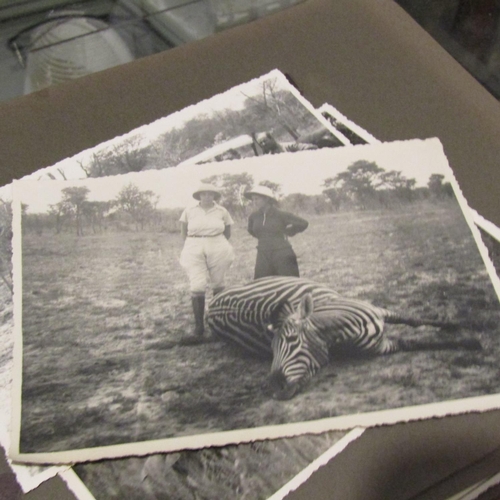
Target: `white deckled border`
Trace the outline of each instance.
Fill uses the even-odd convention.
[[[500,483],[500,473],[498,473],[488,478],[478,482],[466,489],[448,498],[447,500],[476,500],[479,496]]]
[[[85,484],[75,472],[71,468],[67,470],[59,473],[59,477],[65,482],[68,488],[75,496],[79,500],[97,500],[88,489]]]
[[[360,437],[366,429],[358,427],[353,429],[342,438],[329,449],[305,468],[290,481],[267,499],[270,500],[281,500],[290,493],[294,491],[310,478],[312,474],[342,452],[349,444]]]
[[[28,466],[15,464],[9,461],[9,465],[16,476],[17,481],[24,493],[27,493],[35,489],[44,482],[54,477],[71,469],[70,465],[62,466]]]
[[[346,117],[330,104],[325,103],[317,109],[324,117],[324,113],[325,114],[329,115],[349,129],[358,136],[365,141],[370,144],[381,142],[377,139],[371,134],[361,127]],[[331,124],[330,126],[335,129]]]
[[[482,216],[475,210],[471,208],[472,214],[476,225],[487,233],[498,242],[500,243],[500,228],[490,221],[486,219]]]

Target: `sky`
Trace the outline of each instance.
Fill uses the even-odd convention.
[[[283,194],[300,193],[311,195],[321,193],[323,189],[322,183],[326,178],[335,176],[357,160],[375,161],[379,167],[387,171],[394,170],[401,171],[406,178],[415,178],[418,186],[425,186],[431,174],[437,173],[445,176],[445,181],[452,181],[453,174],[445,156],[440,142],[436,139],[417,140],[320,150],[256,157],[235,161],[206,164],[160,170],[153,170],[110,177],[68,181],[33,181],[27,180],[15,182],[14,199],[26,204],[30,213],[45,212],[51,204],[55,204],[62,199],[61,190],[70,186],[85,186],[89,188],[88,201],[104,201],[114,199],[122,188],[131,183],[137,185],[140,190],[151,190],[159,196],[158,208],[172,208],[188,206],[197,203],[191,196],[201,180],[216,174],[246,172],[253,175],[256,184],[263,180],[267,180],[281,184]]]

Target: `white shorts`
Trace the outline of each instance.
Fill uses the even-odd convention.
[[[224,280],[225,274],[234,260],[234,252],[233,248],[224,235],[220,235],[213,237],[205,237],[201,238],[187,237],[180,258],[181,265],[185,270],[188,276],[190,284],[190,289],[192,293],[205,293],[209,277],[212,288],[216,289],[224,287]]]

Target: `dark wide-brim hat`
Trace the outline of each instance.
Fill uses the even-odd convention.
[[[214,194],[214,199],[218,201],[221,197],[221,193],[219,189],[215,186],[211,184],[205,183],[200,183],[197,189],[193,194],[193,198],[197,199],[195,200],[200,200],[200,194],[203,192],[210,192]]]
[[[277,202],[278,201],[273,191],[269,188],[265,186],[260,186],[260,185],[250,190],[245,192],[244,195],[247,199],[251,199],[252,195],[257,195],[265,197],[270,199],[275,202]]]

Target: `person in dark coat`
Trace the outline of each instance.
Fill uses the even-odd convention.
[[[307,229],[308,224],[306,220],[295,215],[277,208],[277,200],[272,190],[264,186],[259,186],[245,193],[245,197],[252,200],[256,209],[248,218],[248,232],[258,240],[254,279],[270,276],[294,276],[299,277],[299,270],[296,255],[290,243],[288,238]]]

